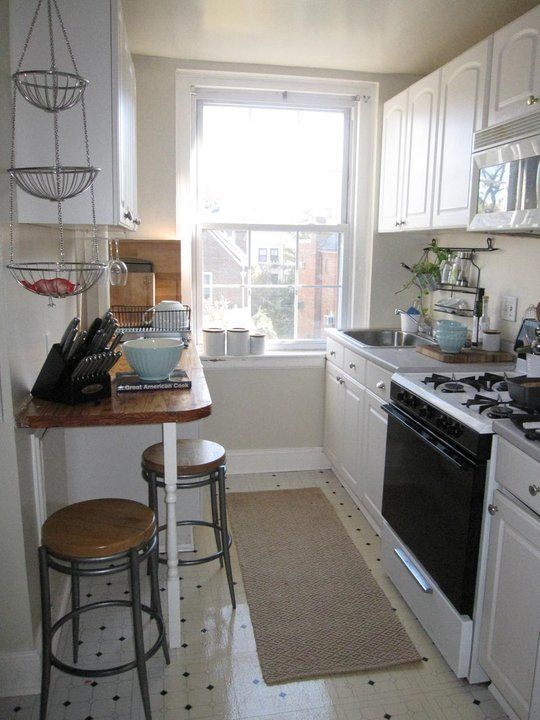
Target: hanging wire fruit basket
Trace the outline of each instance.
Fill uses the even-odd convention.
[[[57,202],[77,196],[89,188],[97,175],[100,169],[90,166],[52,166],[50,167],[38,167],[10,168],[9,172],[18,185],[27,193],[38,198]]]
[[[66,262],[39,262],[35,263],[9,263],[7,267],[17,282],[26,289],[36,294],[53,298],[63,298],[77,295],[86,291],[96,283],[106,268],[107,264],[95,262],[88,263]]]
[[[25,99],[33,105],[48,112],[55,112],[69,109],[79,102],[89,82],[79,75],[72,73],[55,70],[24,70],[14,73],[12,77],[18,90]]]

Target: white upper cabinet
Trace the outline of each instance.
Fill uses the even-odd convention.
[[[80,74],[90,81],[85,96],[91,164],[101,169],[94,183],[97,224],[114,225],[133,229],[137,227],[135,120],[135,79],[119,0],[59,0],[59,6]],[[53,116],[32,106],[18,94],[17,101],[16,144],[15,167],[54,166]],[[81,103],[59,114],[60,161],[62,165],[86,165]],[[12,2],[10,6],[10,45],[12,72],[15,71],[35,9],[34,2]],[[56,203],[36,198],[17,188],[17,221],[25,223],[57,223]],[[21,69],[48,69],[50,64],[49,42],[42,10]],[[81,225],[92,223],[89,190],[63,203],[63,219],[66,224]],[[64,41],[59,28],[55,26],[55,43],[56,65],[59,70],[73,71]]]
[[[530,11],[494,34],[493,57],[488,122],[489,126],[500,123],[539,109],[540,97],[540,4]]]
[[[465,227],[469,219],[468,205],[472,139],[473,133],[484,126],[487,113],[487,71],[493,39],[489,38],[470,49],[443,67],[441,73],[439,112],[432,227]]]
[[[407,110],[407,91],[402,92],[384,104],[383,125],[383,131],[379,212],[379,231],[383,232],[400,230],[401,214],[401,191],[405,149]]]
[[[380,203],[379,218],[379,232],[422,229],[430,226],[431,217],[433,170],[437,125],[437,113],[438,91],[440,72],[436,71],[386,103],[384,107]]]
[[[405,230],[423,229],[430,227],[432,203],[434,166],[437,126],[437,111],[440,76],[440,71],[436,71],[411,86],[408,90],[407,125],[403,188],[401,228]]]

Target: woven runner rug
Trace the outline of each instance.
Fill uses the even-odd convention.
[[[365,562],[327,499],[319,488],[230,493],[227,497],[230,520],[238,553],[263,676],[267,684],[380,668],[418,661],[420,657],[383,592],[374,579]]]

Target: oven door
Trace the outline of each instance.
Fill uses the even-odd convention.
[[[479,547],[486,468],[485,463],[474,461],[449,446],[412,418],[393,405],[384,405],[383,409],[388,413],[388,422],[382,512],[384,518],[458,611],[472,617]]]

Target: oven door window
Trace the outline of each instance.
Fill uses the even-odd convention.
[[[445,446],[413,422],[408,423],[389,413],[382,513],[385,519],[460,613],[472,615],[479,545],[485,477],[485,465],[477,465],[452,451],[445,452]]]

